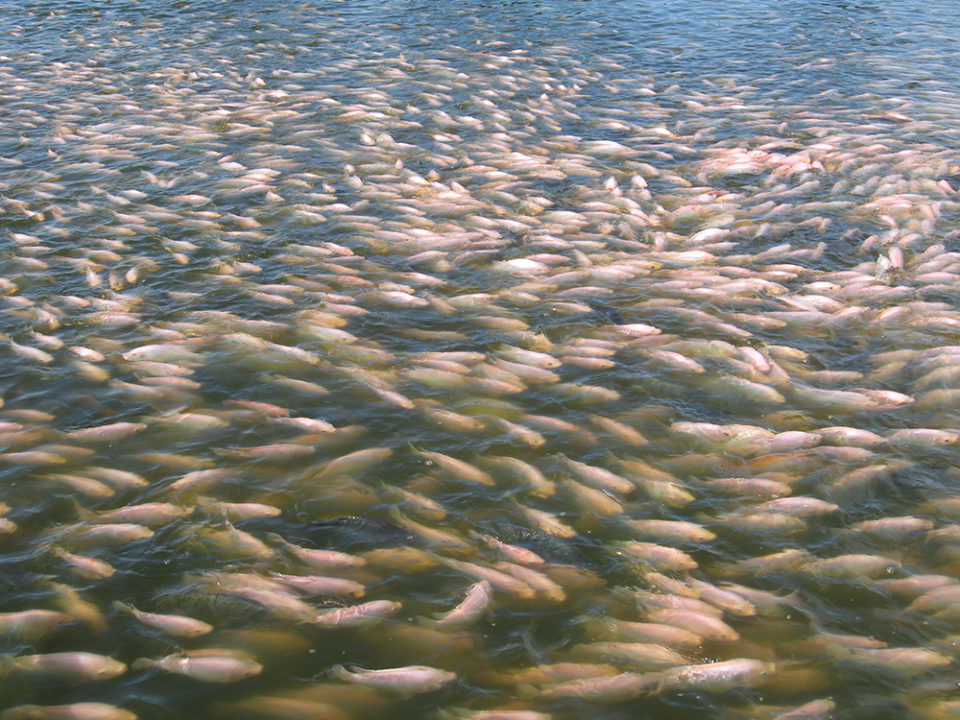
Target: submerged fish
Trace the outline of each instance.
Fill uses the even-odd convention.
[[[818,33],[768,3],[678,15],[665,4],[619,4],[421,3],[412,14],[361,2],[339,10],[294,3],[251,17],[225,2],[146,4],[136,17],[117,7],[5,3],[0,116],[0,285],[0,565],[3,716],[129,720],[132,711],[82,699],[109,699],[148,714],[342,720],[403,714],[532,720],[608,704],[611,716],[661,712],[676,699],[656,693],[709,694],[715,716],[815,717],[852,711],[854,690],[902,715],[949,716],[960,566],[958,233],[960,165],[951,8],[933,3],[936,32],[910,3],[884,9],[817,5]],[[131,658],[125,628],[152,643],[132,665],[185,676],[141,673],[130,702],[104,686]],[[251,679],[252,697],[215,685]],[[779,705],[750,704],[756,687]],[[460,682],[470,692],[427,694]]]
[[[180,637],[196,637],[207,634],[213,630],[213,626],[205,622],[184,616],[149,613],[137,609],[131,605],[116,600],[112,606],[119,611],[128,612],[143,624],[153,627],[169,635]]]
[[[138,670],[156,667],[168,672],[185,676],[202,682],[215,683],[223,683],[236,682],[260,674],[262,666],[250,657],[234,651],[209,649],[202,651],[196,651],[183,655],[170,655],[157,659],[141,658],[133,662],[131,669]]]
[[[21,705],[7,709],[0,713],[1,720],[137,720],[137,715],[122,708],[104,703],[90,702],[79,702],[66,705]]]
[[[126,672],[127,665],[112,658],[98,654],[79,651],[64,652],[17,656],[4,660],[4,666],[15,671],[46,674],[77,682],[86,681],[102,681],[111,679]]]
[[[384,689],[403,695],[412,695],[435,690],[457,679],[457,674],[427,666],[413,666],[373,670],[348,670],[339,664],[331,669],[331,675],[338,679]]]

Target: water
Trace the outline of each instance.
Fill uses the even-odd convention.
[[[5,718],[66,716],[31,706],[73,706],[87,717],[448,718],[501,709],[506,717],[772,718],[804,705],[799,717],[947,718],[956,715],[957,579],[957,229],[960,169],[954,15],[945,3],[580,3],[310,3],[282,6],[215,2],[3,4],[0,14],[0,301],[0,710]],[[443,671],[404,692],[343,671],[419,665]],[[35,667],[61,652],[90,652],[125,664],[112,672]],[[125,607],[206,621],[214,630],[189,638]],[[435,624],[471,593],[491,596],[461,618]],[[662,607],[703,601],[693,616]],[[348,554],[299,557],[299,549]]]

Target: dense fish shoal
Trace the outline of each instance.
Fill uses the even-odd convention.
[[[0,447],[0,719],[158,720],[172,718],[569,720],[575,718],[948,718],[957,715],[956,665],[960,638],[960,304],[960,124],[954,71],[941,53],[952,23],[907,3],[889,10],[797,2],[794,15],[762,2],[735,15],[674,2],[622,19],[618,3],[466,4],[440,13],[429,5],[312,3],[266,10],[216,1],[167,5],[26,4],[0,17]]]

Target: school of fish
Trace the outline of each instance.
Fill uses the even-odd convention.
[[[167,718],[529,720],[644,717],[809,720],[868,717],[943,720],[960,716],[960,227],[960,124],[955,95],[942,90],[917,103],[882,88],[781,98],[763,68],[711,76],[653,74],[622,54],[580,53],[573,43],[534,43],[457,9],[470,34],[428,26],[401,43],[388,20],[358,33],[329,5],[288,7],[275,23],[212,0],[188,11],[117,13],[37,3],[0,20],[0,344],[0,719],[159,720]]]

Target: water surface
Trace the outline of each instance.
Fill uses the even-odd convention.
[[[0,533],[0,614],[42,609],[64,613],[50,628],[9,627],[0,638],[0,705],[14,717],[49,717],[22,706],[104,702],[142,718],[195,717],[319,718],[464,717],[495,708],[561,717],[775,717],[812,701],[802,717],[950,718],[956,711],[956,602],[957,564],[957,309],[958,71],[952,55],[957,22],[946,3],[457,3],[373,2],[261,5],[212,1],[171,3],[3,3],[0,15],[0,301]],[[677,661],[597,644],[641,642],[617,623],[662,621],[661,606],[685,595],[713,605],[733,635],[673,646]],[[345,680],[337,665],[368,670],[427,664],[457,678],[403,694]],[[112,658],[129,666],[114,677],[30,668],[29,656],[81,651]],[[205,654],[255,664],[227,683],[171,672],[177,660]],[[214,631],[189,639],[135,618],[118,603],[207,621]],[[493,596],[486,611],[454,627],[434,624],[486,576]],[[729,682],[695,683],[677,668],[743,660]],[[319,565],[296,555],[297,547],[349,553],[356,566]],[[370,617],[346,627],[328,613],[369,601]],[[318,592],[275,575],[351,580]],[[752,602],[736,608],[696,583],[718,584]],[[561,681],[618,675],[633,691]]]

